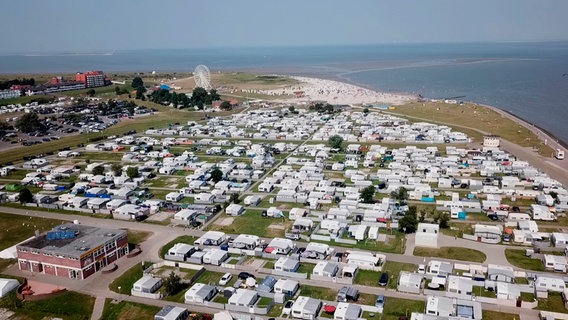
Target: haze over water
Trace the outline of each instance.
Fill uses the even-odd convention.
[[[340,47],[251,48],[239,49],[144,50],[71,54],[59,54],[5,55],[0,57],[0,73],[68,73],[96,69],[112,75],[112,71],[170,71],[185,72],[192,71],[197,64],[206,64],[213,71],[248,71],[311,76],[344,80],[382,91],[409,92],[431,98],[465,97],[461,99],[495,106],[512,113],[545,129],[564,141],[568,143],[568,127],[564,124],[568,116],[568,75],[562,76],[568,72],[568,42],[540,42],[536,43],[480,43],[458,44],[408,44]]]

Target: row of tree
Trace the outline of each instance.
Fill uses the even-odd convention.
[[[175,106],[182,106],[183,108],[187,108],[191,106],[196,106],[200,109],[203,109],[205,105],[211,105],[213,101],[220,100],[220,96],[215,89],[211,89],[208,93],[204,88],[198,87],[193,90],[191,97],[189,97],[185,94],[181,93],[171,92],[168,90],[160,89],[153,92],[150,96],[150,101],[161,104],[172,104]]]
[[[0,81],[0,90],[4,90],[8,89],[13,85],[29,85],[34,86],[35,84],[35,79],[33,78],[23,78],[21,79],[15,79],[4,81]]]

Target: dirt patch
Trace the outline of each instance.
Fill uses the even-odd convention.
[[[286,227],[286,225],[280,224],[272,224],[267,227],[268,228],[273,229],[277,229],[284,230]]]
[[[281,210],[284,210],[291,209],[291,206],[287,204],[283,204],[277,207],[277,208]]]
[[[219,220],[215,221],[215,225],[224,226],[228,226],[232,224],[234,220],[234,218],[230,217],[226,217],[228,218],[218,219]]]

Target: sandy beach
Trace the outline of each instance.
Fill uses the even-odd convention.
[[[316,78],[292,76],[292,78],[300,82],[300,84],[283,88],[268,90],[260,90],[248,91],[269,95],[283,95],[294,96],[293,98],[285,99],[286,102],[294,102],[299,103],[311,101],[326,101],[333,104],[347,104],[352,105],[373,104],[400,105],[417,99],[415,95],[380,92],[354,85],[338,81]]]

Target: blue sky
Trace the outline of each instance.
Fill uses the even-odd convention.
[[[100,51],[138,49],[275,46],[336,45],[390,43],[505,41],[539,41],[568,39],[568,0],[394,0],[390,1],[370,0],[283,0],[279,1],[261,0],[170,0],[62,0],[50,1],[28,0],[8,0],[3,3],[0,25],[4,33],[0,52]]]

